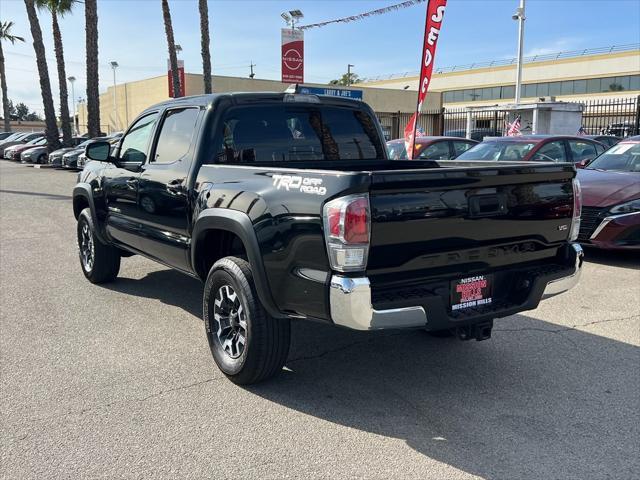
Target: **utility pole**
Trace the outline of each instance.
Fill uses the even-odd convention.
[[[348,64],[347,81],[347,86],[351,86],[351,68],[356,66],[352,64]]]
[[[118,117],[117,110],[116,87],[116,70],[119,65],[116,61],[110,62],[113,72],[113,89],[114,87],[113,96],[113,104],[114,126],[116,132],[118,129]]]
[[[70,76],[67,80],[69,81],[71,85],[72,95],[73,117],[74,132],[74,136],[78,136],[78,130],[76,120],[76,103],[74,89],[74,82],[76,81],[76,77],[72,76]]]
[[[522,77],[523,50],[524,38],[524,23],[526,18],[525,15],[525,0],[520,0],[520,4],[512,18],[513,20],[518,21],[518,44],[517,67],[517,73],[515,91],[515,104],[519,105],[521,97]]]
[[[252,63],[252,61],[251,60],[250,67],[250,73],[249,78],[253,79],[255,76],[254,69],[253,69],[256,65]]]

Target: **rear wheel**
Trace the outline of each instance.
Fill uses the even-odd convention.
[[[267,379],[280,371],[286,362],[290,341],[290,321],[270,317],[258,299],[250,266],[246,260],[235,257],[225,257],[214,264],[209,272],[205,285],[203,301],[203,314],[208,342],[215,362],[222,372],[232,381],[237,384],[251,384]]]
[[[91,283],[105,283],[115,280],[119,272],[121,257],[117,248],[103,243],[99,239],[95,234],[95,226],[91,216],[91,212],[89,208],[83,209],[78,218],[77,229],[77,238],[78,242],[80,263],[85,276]]]

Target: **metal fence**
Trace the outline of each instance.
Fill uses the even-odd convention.
[[[640,96],[635,98],[621,98],[580,102],[583,106],[583,127],[587,134],[594,135],[606,134],[623,137],[640,134]],[[419,125],[427,135],[441,135],[464,136],[466,131],[467,117],[467,109],[462,107],[423,112],[419,120]],[[497,105],[495,109],[476,111],[472,114],[473,134],[472,138],[480,139],[485,136],[500,136],[504,134],[505,123],[513,120],[507,111],[500,109]],[[376,112],[380,121],[387,139],[399,138],[403,136],[404,128],[411,117],[411,113],[395,112]],[[523,125],[520,131],[524,134],[531,133],[529,125]]]
[[[603,134],[624,137],[640,134],[640,96],[635,98],[602,100],[598,101],[584,102],[583,119],[583,127],[588,134],[595,135]]]

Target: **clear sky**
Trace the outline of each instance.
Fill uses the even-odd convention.
[[[280,12],[300,8],[305,16],[303,23],[313,23],[363,12],[398,3],[402,0],[262,0],[246,1],[215,0],[209,2],[213,72],[218,75],[245,76],[249,74],[249,65],[253,60],[257,78],[280,79],[280,28],[284,26]],[[348,62],[355,65],[354,71],[362,77],[366,77],[418,70],[425,15],[425,3],[409,8],[347,24],[338,24],[307,31],[305,37],[305,81],[326,82],[345,73]],[[546,53],[640,42],[640,0],[528,0],[525,42],[525,54]],[[160,0],[99,0],[100,90],[104,90],[113,80],[109,62],[115,59],[120,65],[117,74],[118,83],[165,74],[167,51]],[[518,4],[518,0],[449,0],[436,57],[436,67],[440,67],[514,57],[516,52],[517,24],[511,18]],[[17,102],[22,101],[38,112],[42,112],[36,64],[23,0],[0,0],[0,19],[15,21],[14,33],[28,39],[25,44],[4,44],[10,98]],[[180,58],[184,59],[187,72],[201,72],[199,17],[196,0],[170,0],[175,38],[184,49]],[[61,21],[68,75],[77,76],[76,97],[85,97],[84,36],[84,12],[82,3]],[[45,39],[54,96],[58,93],[49,14],[41,12],[39,16]]]

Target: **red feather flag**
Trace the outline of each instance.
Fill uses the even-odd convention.
[[[409,121],[405,129],[405,145],[408,159],[413,159],[416,133],[418,120],[428,89],[431,78],[435,56],[437,43],[446,7],[447,0],[429,0],[427,4],[424,38],[423,42],[422,57],[420,80],[418,88],[418,98],[416,111]]]

